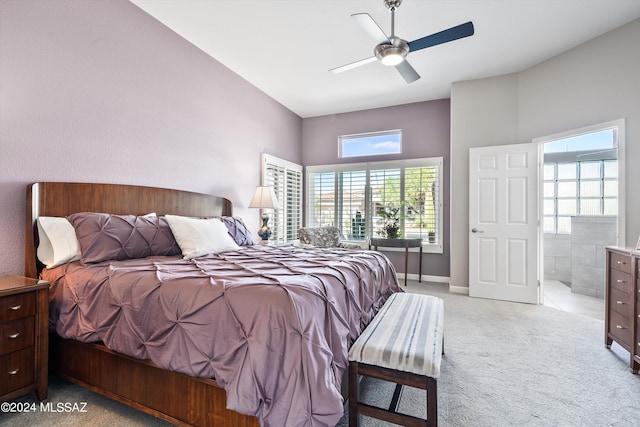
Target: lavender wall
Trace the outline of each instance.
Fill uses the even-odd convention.
[[[449,207],[450,103],[449,99],[418,103],[304,119],[302,129],[302,159],[305,166],[342,163],[350,163],[368,160],[392,160],[413,158],[444,157],[443,186],[443,239],[444,245],[442,254],[423,254],[423,275],[449,278]],[[342,159],[338,158],[338,136],[343,135],[386,130],[402,128],[402,154],[376,157]],[[396,252],[387,252],[399,272],[404,270],[404,255]],[[418,254],[411,254],[409,264],[409,274],[418,274]]]
[[[302,119],[184,40],[126,0],[93,1],[79,0],[55,0],[41,1],[1,0],[0,11],[0,274],[22,274],[24,267],[25,189],[28,183],[47,180],[121,183],[167,187],[222,195],[232,200],[236,212],[250,224],[259,222],[258,211],[246,208],[260,177],[260,153],[266,152],[300,164]]]

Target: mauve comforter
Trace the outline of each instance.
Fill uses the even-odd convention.
[[[89,266],[76,262],[42,272],[42,278],[51,282],[51,325],[61,337],[88,342],[101,341],[110,349],[142,359],[149,359],[161,367],[194,376],[214,378],[226,391],[228,409],[257,416],[265,426],[304,426],[335,425],[342,415],[341,379],[348,364],[348,348],[392,293],[400,292],[394,268],[384,255],[372,251],[264,246],[246,246],[238,251],[185,260],[179,257],[152,257],[134,260],[105,262]]]

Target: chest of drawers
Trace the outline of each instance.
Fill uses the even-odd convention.
[[[8,401],[25,394],[35,391],[40,400],[46,399],[48,383],[48,293],[49,283],[18,276],[1,276],[0,281],[0,402]]]
[[[629,248],[608,247],[606,251],[606,289],[605,312],[605,346],[610,347],[614,341],[630,352],[630,368],[636,374],[640,368],[640,282],[640,254]]]

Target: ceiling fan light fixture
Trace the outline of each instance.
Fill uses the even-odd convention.
[[[409,51],[409,47],[407,42],[398,38],[391,38],[391,44],[384,43],[376,46],[374,50],[375,55],[384,65],[393,66],[400,64],[406,57]]]
[[[396,48],[390,48],[383,51],[379,54],[377,54],[378,59],[385,65],[389,66],[393,66],[397,65],[403,61],[406,56],[406,52],[400,49]]]

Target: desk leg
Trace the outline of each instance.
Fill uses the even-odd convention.
[[[409,249],[408,244],[405,248],[405,269],[404,267],[405,274],[404,285],[407,286],[408,267],[408,257]]]
[[[419,251],[419,282],[421,282],[422,270],[422,257],[423,253],[422,244],[420,244]]]

